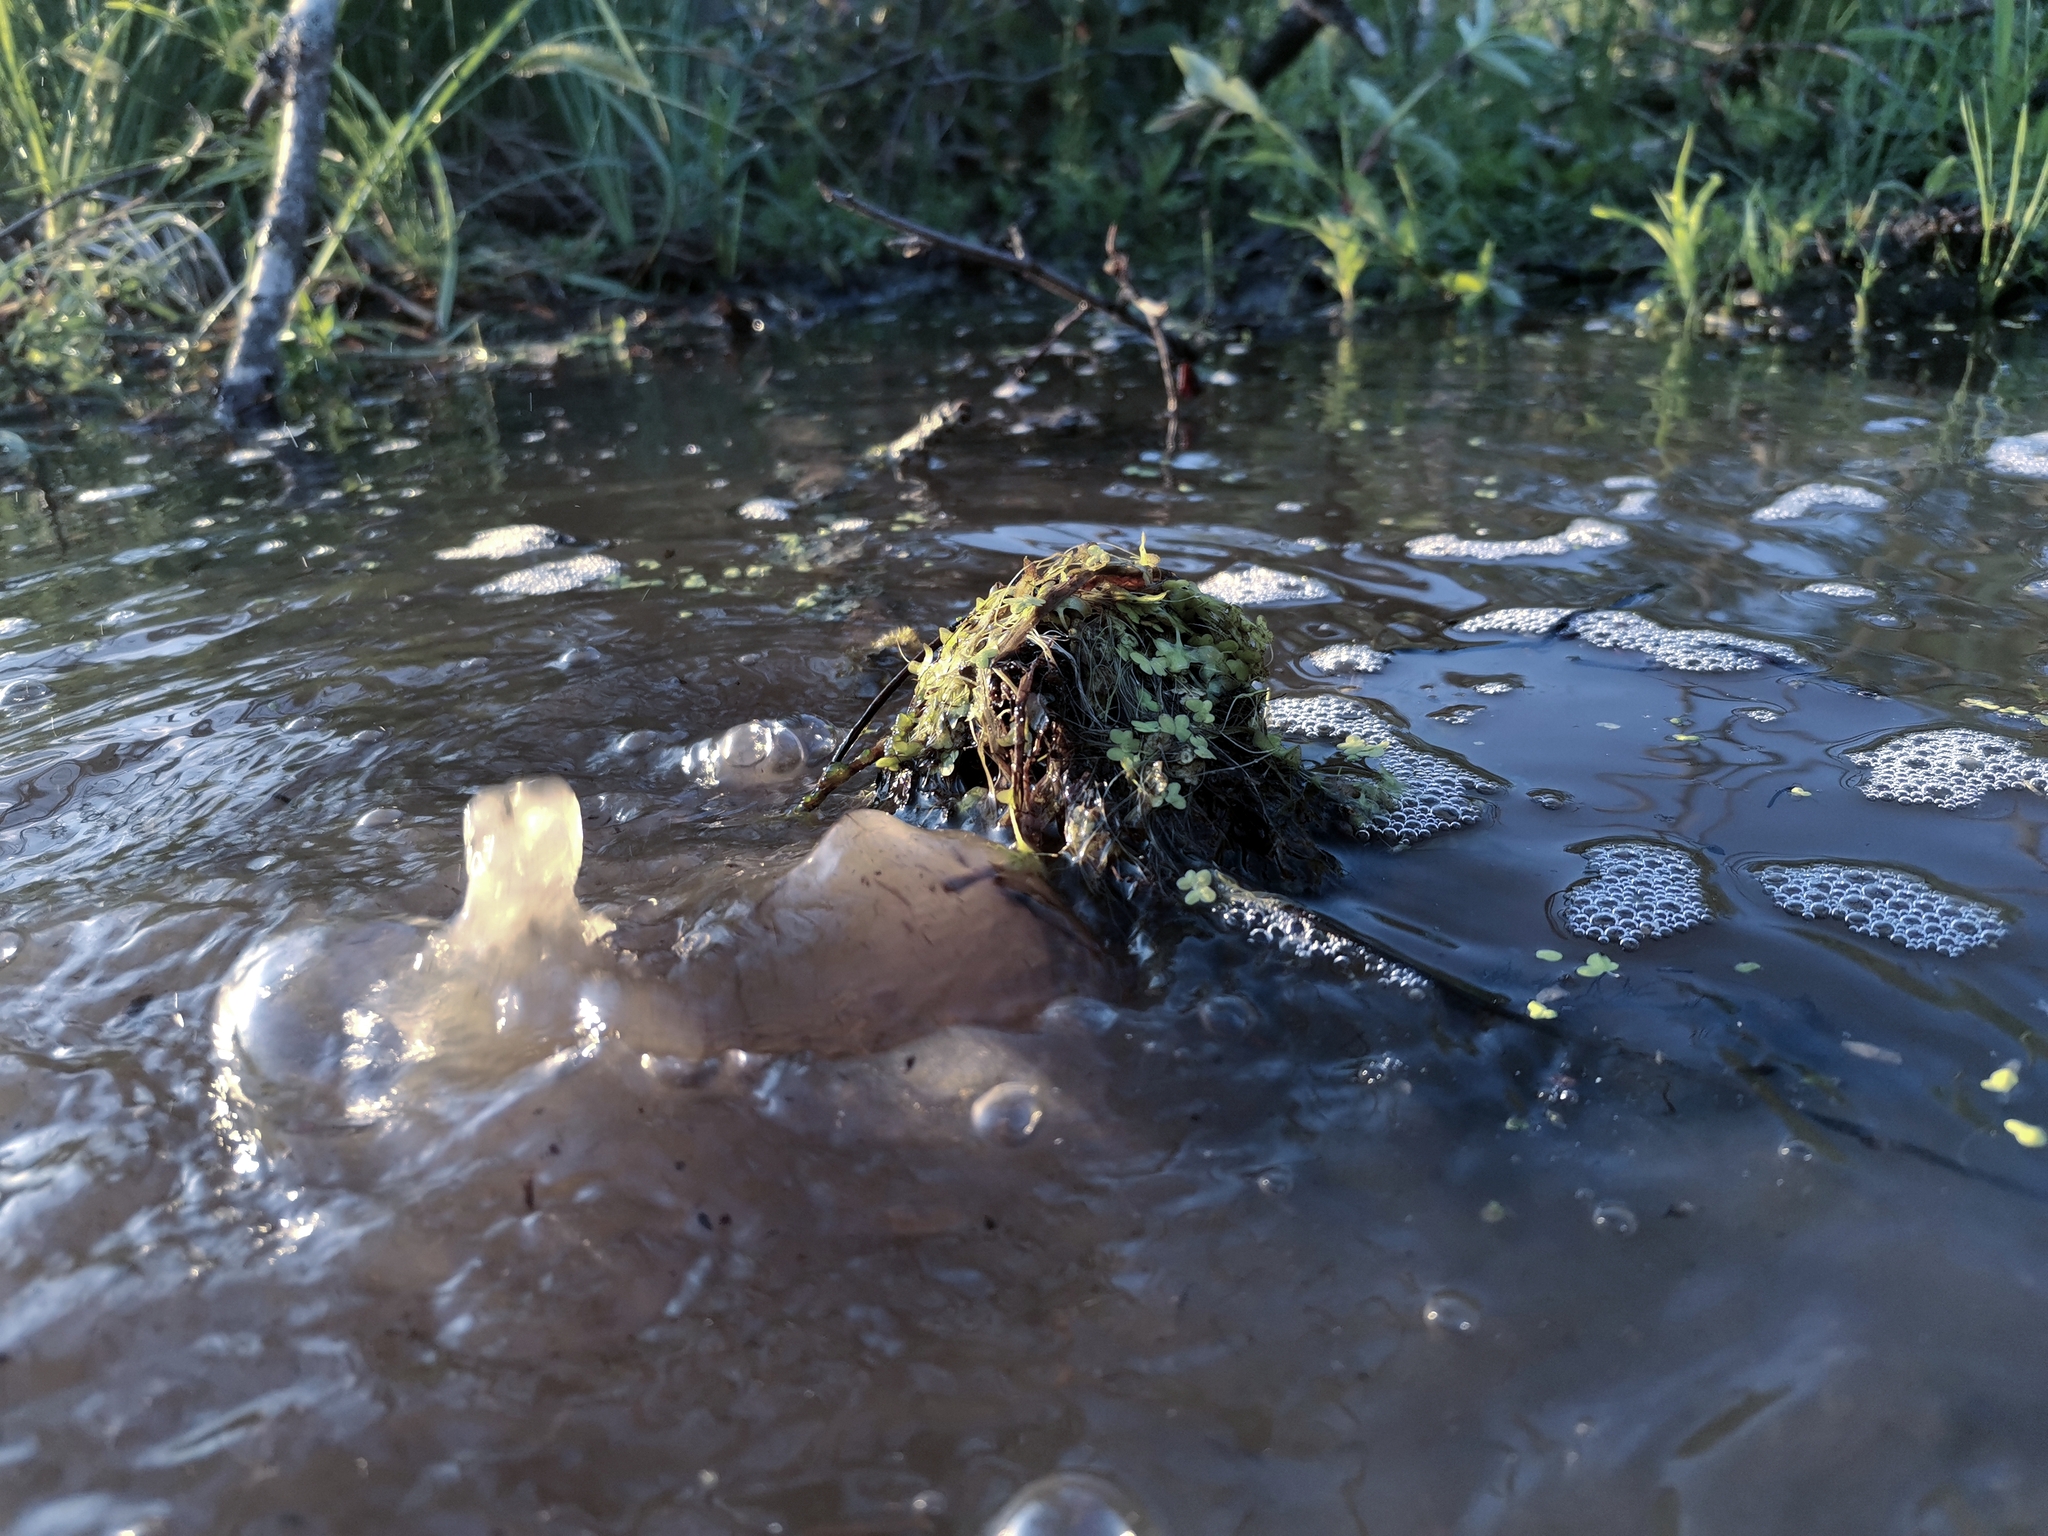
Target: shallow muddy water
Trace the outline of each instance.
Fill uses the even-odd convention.
[[[0,1516],[18,1536],[109,1531],[980,1533],[1034,1479],[1087,1472],[1149,1532],[1975,1533],[2039,1528],[2048,1197],[2044,825],[2048,820],[2048,480],[2023,435],[2048,427],[2048,369],[2024,335],[1996,363],[1932,334],[1859,369],[1768,352],[1687,355],[1577,321],[1522,333],[1419,331],[1251,344],[1222,358],[1178,463],[1160,463],[1149,354],[1086,337],[1003,400],[997,349],[1033,342],[1045,317],[901,308],[722,355],[380,384],[346,419],[239,446],[195,425],[46,431],[0,507]],[[819,841],[820,821],[784,817],[811,758],[886,677],[878,637],[943,624],[1031,553],[1139,535],[1175,569],[1267,606],[1281,726],[1389,737],[1412,800],[1315,905],[1397,956],[1501,1005],[1359,985],[1224,934],[1032,977],[951,920],[838,935],[830,966],[757,900]],[[463,807],[477,790],[553,774],[577,797],[482,801],[486,831],[537,807],[531,866],[464,871]],[[977,417],[901,473],[860,457],[955,396]],[[713,950],[765,979],[750,1011],[713,1016],[696,968]],[[351,1005],[430,973],[389,1042]],[[555,880],[548,915],[502,941],[484,918]],[[744,722],[805,716],[787,734],[686,751]]]

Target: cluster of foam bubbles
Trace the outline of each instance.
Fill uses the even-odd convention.
[[[2048,763],[2028,752],[2024,743],[2013,738],[1966,728],[1955,727],[1908,733],[1861,752],[1847,753],[1848,760],[1867,771],[1862,791],[1868,798],[1957,809],[1973,804],[1991,792],[2020,787],[2048,796]]]
[[[1994,439],[1985,456],[1986,467],[1994,472],[2025,478],[2048,479],[2048,431],[2033,434]]]
[[[1270,607],[1334,601],[1339,594],[1330,585],[1316,578],[1252,564],[1241,564],[1212,574],[1199,583],[1199,589],[1208,596],[1246,608]]]
[[[1304,659],[1304,665],[1311,670],[1328,675],[1377,673],[1384,669],[1390,658],[1388,654],[1362,644],[1335,644],[1318,649]]]
[[[1593,844],[1579,850],[1587,863],[1588,875],[1567,889],[1559,900],[1559,913],[1567,929],[1575,935],[1632,950],[1646,939],[1662,938],[1709,922],[1712,916],[1706,893],[1705,875],[1697,859],[1683,849],[1652,842],[1624,839]]]
[[[1768,523],[1797,520],[1822,509],[1836,509],[1862,511],[1880,511],[1887,505],[1886,498],[1865,488],[1834,483],[1818,482],[1799,487],[1778,497],[1752,515],[1752,522]]]
[[[1402,792],[1396,805],[1372,818],[1367,835],[1400,846],[1483,820],[1487,804],[1479,797],[1500,787],[1499,781],[1449,756],[1396,738],[1386,718],[1366,701],[1342,695],[1303,694],[1271,699],[1266,710],[1270,730],[1296,740],[1340,740],[1352,736],[1389,743],[1378,765],[1399,780]]]
[[[608,583],[620,577],[624,569],[620,562],[605,556],[586,554],[563,560],[541,563],[482,584],[474,589],[474,595],[529,597],[548,596]]]
[[[1619,502],[1611,511],[1610,516],[1626,518],[1639,518],[1653,516],[1660,510],[1656,504],[1657,483],[1653,478],[1639,475],[1620,475],[1606,478],[1603,482],[1604,489],[1623,493]]]
[[[476,534],[466,543],[436,551],[435,558],[442,560],[502,560],[530,554],[568,542],[561,534],[551,528],[536,524],[520,524],[485,530]]]
[[[757,497],[749,500],[736,509],[736,515],[744,520],[756,522],[787,522],[798,503],[784,498],[768,497]]]
[[[1807,919],[1835,916],[1856,932],[1885,939],[1911,950],[1931,950],[1952,957],[1999,941],[2009,930],[2001,912],[1991,905],[1945,892],[1922,877],[1894,868],[1838,862],[1755,864],[1750,870],[1779,907]]]
[[[1809,594],[1838,600],[1859,602],[1872,600],[1880,595],[1875,589],[1853,582],[1834,580],[1823,580],[1806,584],[1801,590]]]
[[[1543,635],[1553,631],[1574,613],[1573,609],[1558,607],[1508,607],[1488,611],[1463,620],[1451,627],[1449,633],[1455,636],[1465,637],[1497,634],[1520,635]]]
[[[1431,984],[1423,974],[1381,953],[1322,916],[1285,899],[1218,878],[1219,900],[1211,913],[1222,926],[1292,958],[1332,965],[1350,976],[1403,991],[1415,998],[1425,994]]]
[[[786,719],[759,719],[743,722],[716,736],[705,738],[660,756],[657,768],[706,787],[745,787],[775,783],[795,777],[830,754],[836,744],[831,725],[815,716],[803,715]]]
[[[1733,672],[1759,669],[1764,659],[1796,664],[1802,660],[1798,652],[1782,644],[1702,629],[1671,629],[1635,613],[1610,610],[1581,613],[1570,621],[1568,632],[1596,647],[1627,650],[1646,654],[1661,665],[1690,672]]]
[[[1622,528],[1598,518],[1580,517],[1573,519],[1561,532],[1534,538],[1511,540],[1466,537],[1448,534],[1425,535],[1409,541],[1405,547],[1410,557],[1494,562],[1533,557],[1557,557],[1583,552],[1619,548],[1631,542],[1631,536]]]

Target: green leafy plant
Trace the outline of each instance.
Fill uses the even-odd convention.
[[[1596,204],[1591,211],[1595,218],[1623,222],[1649,236],[1664,253],[1666,280],[1682,306],[1684,328],[1689,332],[1699,329],[1704,303],[1703,264],[1707,244],[1709,207],[1725,182],[1719,172],[1708,176],[1695,192],[1689,179],[1689,165],[1697,129],[1689,126],[1681,147],[1670,189],[1652,192],[1660,218],[1653,220],[1606,204]]]
[[[1999,157],[1988,85],[1981,95],[1981,116],[1965,94],[1961,102],[1961,113],[1978,201],[1981,232],[1977,279],[1981,306],[1989,310],[2017,275],[2028,248],[2048,211],[2048,152],[2044,152],[2029,197],[2021,204],[2025,165],[2031,151],[2029,111],[2023,104],[2019,111],[2012,149],[2005,169],[2003,197],[2000,193]]]

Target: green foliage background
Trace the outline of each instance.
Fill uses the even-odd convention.
[[[1278,18],[1278,6],[1226,0],[491,0],[347,0],[323,192],[332,221],[302,339],[322,346],[384,314],[421,339],[513,305],[701,291],[733,279],[836,278],[883,255],[882,232],[822,207],[812,187],[821,177],[942,227],[990,238],[1016,222],[1036,252],[1085,266],[1112,221],[1155,285],[1186,299],[1255,269],[1293,283],[1320,257],[1328,280],[1358,303],[1506,302],[1546,275],[1656,268],[1655,208],[1691,132],[1691,176],[1726,186],[1689,232],[1698,289],[1783,289],[1815,266],[1838,267],[1848,283],[1882,258],[1881,232],[1929,202],[1987,213],[1958,262],[1990,306],[2035,280],[2036,179],[2048,148],[2030,94],[2048,59],[2037,13],[2019,0],[1530,0],[1452,10],[1441,0],[1365,0],[1358,10],[1389,43],[1380,59],[1329,30],[1244,113],[1211,94],[1171,117],[1190,59],[1226,83]],[[9,0],[0,6],[0,354],[16,374],[79,390],[118,379],[120,340],[182,360],[230,305],[267,172],[274,121],[251,130],[237,106],[279,15],[251,0]],[[1984,129],[1973,156],[1963,101]],[[1595,205],[1638,217],[1601,223]]]

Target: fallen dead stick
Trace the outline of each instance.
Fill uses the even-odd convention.
[[[920,246],[947,251],[961,259],[1007,271],[1072,305],[1104,314],[1153,340],[1155,324],[1125,302],[1105,298],[1043,265],[1035,259],[940,232],[872,204],[854,194],[819,183],[817,188],[825,202],[895,230]],[[1165,341],[1176,362],[1192,365],[1197,354],[1179,338],[1168,335]]]

